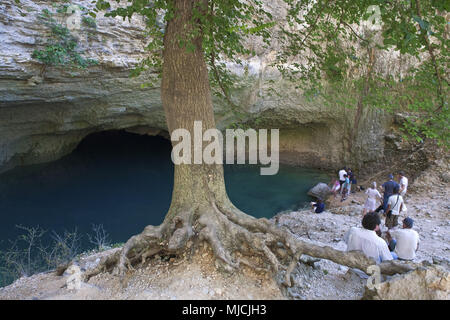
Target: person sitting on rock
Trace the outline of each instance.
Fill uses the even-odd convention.
[[[397,255],[398,259],[403,260],[413,260],[416,256],[416,251],[418,250],[420,241],[419,235],[416,231],[412,229],[414,222],[412,218],[408,217],[403,220],[403,224],[402,229],[392,230],[386,233],[387,240],[389,241],[389,247],[390,251]]]
[[[391,253],[385,240],[378,236],[376,232],[380,230],[381,219],[376,212],[368,212],[362,219],[362,224],[363,228],[358,228],[354,227],[350,228],[344,236],[344,240],[347,245],[347,251],[362,251],[367,257],[372,258],[378,263],[395,259]]]
[[[324,211],[325,209],[325,205],[322,199],[319,198],[317,201],[318,202],[311,202],[312,207],[314,212],[316,213],[320,213]]]

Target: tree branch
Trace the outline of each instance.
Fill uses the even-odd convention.
[[[211,67],[213,71],[214,76],[226,100],[234,110],[238,108],[238,106],[234,104],[229,96],[227,91],[220,78],[220,75],[215,64],[215,53],[213,49],[210,56],[210,61]]]
[[[350,29],[355,36],[361,40],[367,43],[369,43],[369,40],[366,39],[357,34],[354,30],[349,24],[342,20],[340,22],[345,26]]]
[[[444,105],[444,98],[442,90],[442,79],[435,56],[434,51],[431,45],[427,35],[427,30],[424,30],[421,24],[419,22],[419,26],[421,33],[421,34],[425,42],[432,61],[435,71],[438,82],[438,90],[437,88],[438,97],[440,100],[440,104],[438,108],[433,111],[435,112],[439,112],[443,109]],[[419,19],[423,20],[422,17],[421,12],[420,1],[416,0],[416,12]]]

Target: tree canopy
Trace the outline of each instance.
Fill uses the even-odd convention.
[[[282,44],[274,64],[286,79],[290,80],[308,96],[326,100],[334,96],[327,88],[345,83],[356,90],[363,85],[364,74],[349,75],[350,68],[367,65],[369,53],[363,49],[372,48],[381,51],[397,51],[400,55],[416,58],[416,63],[404,74],[389,74],[373,71],[362,104],[385,109],[389,111],[407,113],[404,128],[405,134],[422,141],[424,137],[434,138],[444,145],[449,146],[448,77],[448,12],[450,1],[426,0],[342,0],[338,1],[322,0],[280,0],[280,8],[286,12],[283,21],[276,20],[270,7],[263,1],[258,0],[238,1],[204,0],[196,4],[192,17],[193,27],[186,39],[179,39],[179,45],[189,50],[193,49],[192,39],[201,35],[204,54],[210,73],[210,82],[218,95],[225,99],[236,113],[241,112],[229,94],[235,84],[233,74],[227,70],[225,62],[242,64],[244,58],[255,54],[254,48],[249,48],[245,41],[250,37],[259,37],[268,49],[275,39]],[[135,14],[145,17],[149,40],[148,55],[131,74],[137,75],[146,69],[161,70],[163,41],[165,24],[176,15],[172,0],[140,0],[114,1],[122,5],[112,7],[113,1],[97,0],[95,11],[107,11],[106,16],[130,18]]]

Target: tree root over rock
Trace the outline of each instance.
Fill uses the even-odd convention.
[[[305,242],[290,232],[287,228],[278,226],[265,218],[257,219],[244,213],[227,201],[225,206],[212,200],[208,206],[198,207],[196,211],[187,211],[177,215],[172,219],[167,219],[159,226],[147,226],[141,233],[130,238],[122,249],[108,256],[103,257],[96,267],[85,272],[84,277],[85,281],[99,273],[109,271],[116,275],[123,276],[134,270],[134,266],[157,254],[179,255],[194,250],[200,242],[205,241],[210,245],[216,257],[216,267],[231,272],[243,265],[247,266],[258,272],[266,272],[275,277],[280,284],[288,287],[292,286],[291,273],[295,268],[302,254],[317,258],[330,260],[341,265],[366,271],[369,266],[374,265],[375,261],[360,252],[348,252],[337,250],[328,246],[321,246]],[[408,272],[420,266],[420,264],[400,261],[388,261],[378,265],[382,274],[389,275]]]

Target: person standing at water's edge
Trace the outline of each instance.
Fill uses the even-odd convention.
[[[336,195],[339,190],[341,186],[339,180],[333,179],[331,183],[332,185],[331,192],[333,193],[334,197],[335,199],[336,197]]]
[[[350,185],[350,181],[347,174],[345,174],[344,177],[345,179],[343,185],[342,183],[341,192],[341,202],[347,199],[348,194],[349,196]]]
[[[347,174],[346,167],[344,167],[344,168],[340,170],[338,174],[339,176],[339,180],[341,188],[341,192],[342,190],[342,185],[343,185],[345,181],[345,176],[343,176]]]

